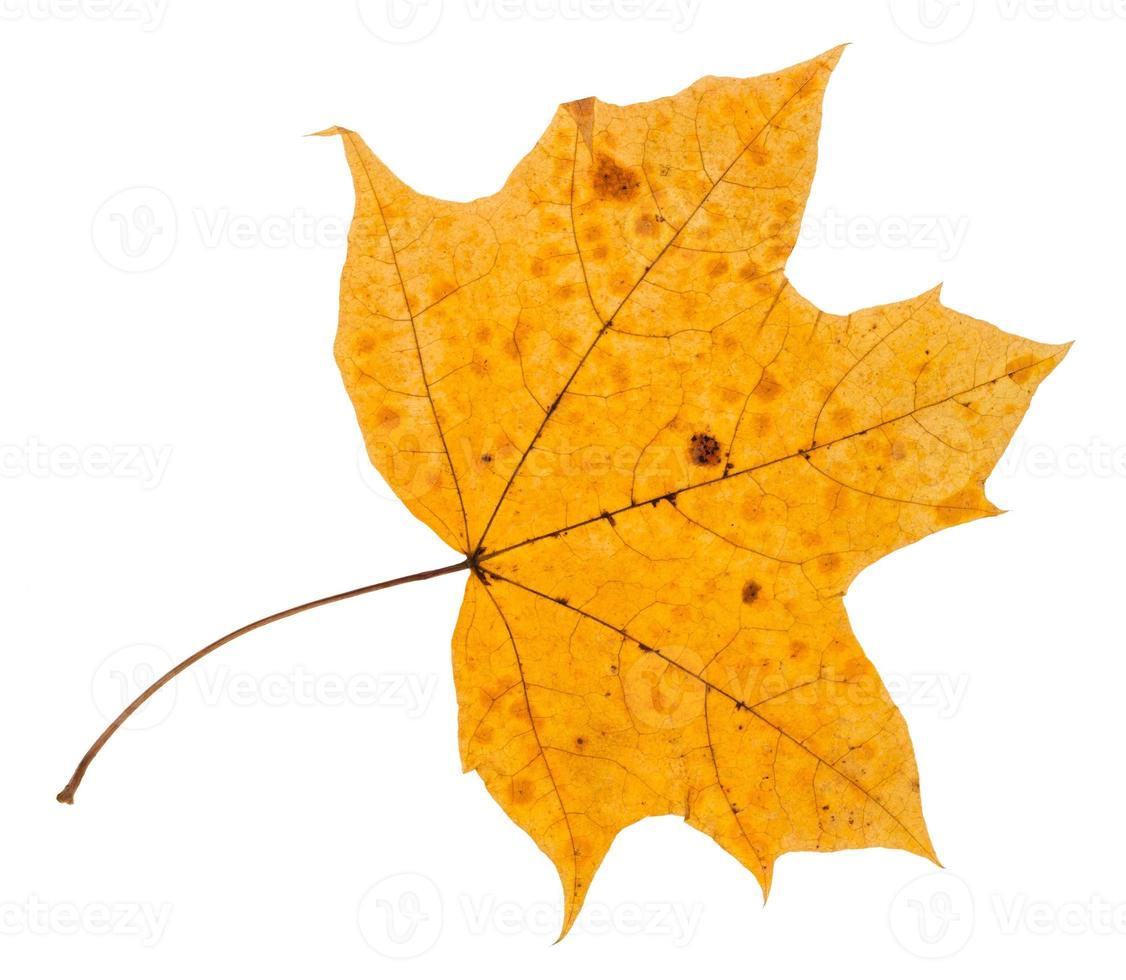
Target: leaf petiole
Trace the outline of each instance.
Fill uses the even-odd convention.
[[[121,712],[100,735],[80,761],[68,783],[55,799],[62,803],[73,804],[75,794],[90,764],[117,729],[143,704],[177,675],[208,654],[233,640],[259,628],[314,608],[403,584],[433,578],[473,567],[470,559],[466,558],[455,564],[412,574],[310,601],[259,619],[219,638],[179,663],[154,682]]]

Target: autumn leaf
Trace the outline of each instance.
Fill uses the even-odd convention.
[[[571,927],[615,834],[646,815],[680,814],[749,868],[767,893],[776,859],[785,852],[885,846],[936,859],[922,814],[916,764],[904,720],[851,631],[842,597],[858,572],[883,555],[939,529],[998,513],[982,488],[1039,385],[1067,348],[1033,343],[941,305],[939,291],[842,316],[823,313],[799,294],[784,276],[814,170],[822,97],[841,48],[784,71],[752,79],[704,78],[673,97],[623,108],[590,98],[560,106],[540,140],[495,195],[463,204],[433,199],[407,188],[353,132],[340,128],[357,200],[342,281],[336,355],[372,461],[408,508],[465,558],[454,564],[302,604],[229,633],[176,666],[127,707],[88,751],[58,799],[69,804],[91,761],[122,722],[159,688],[204,655],[253,629],[329,602],[461,570],[470,570],[453,644],[462,762],[555,863],[565,895],[564,933]]]
[[[464,204],[434,199],[407,188],[351,131],[341,130],[357,201],[342,284],[336,354],[373,463],[414,514],[469,560],[471,570],[453,643],[462,762],[553,861],[563,882],[568,930],[616,833],[647,815],[680,814],[746,865],[767,891],[775,861],[784,852],[884,845],[936,859],[921,810],[917,770],[904,720],[852,634],[842,599],[855,574],[880,556],[942,528],[997,513],[982,487],[1038,386],[1067,350],[1025,340],[942,306],[938,291],[839,317],[822,312],[798,293],[784,275],[814,170],[823,93],[841,48],[784,71],[752,79],[704,78],[673,97],[619,107],[590,98],[564,105],[497,194]]]

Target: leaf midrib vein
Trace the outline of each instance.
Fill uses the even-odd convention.
[[[1056,358],[1056,353],[1032,363],[952,394],[889,419],[881,421],[817,445],[799,449],[785,455],[681,488],[675,488],[649,498],[552,530],[490,552],[480,554],[477,560],[481,565],[515,550],[548,538],[552,538],[605,519],[607,515],[614,517],[648,505],[652,506],[661,501],[753,473],[794,459],[806,457],[851,439],[863,436],[873,431],[912,418],[917,414],[937,407],[1020,373],[1026,372]],[[918,506],[928,506],[945,509],[979,509],[947,504],[932,504],[922,501],[900,501]]]
[[[624,630],[594,615],[517,581],[495,573],[489,573],[492,577],[561,606],[614,632],[697,680],[708,691],[712,691],[727,698],[735,704],[738,709],[747,711],[763,723],[849,783],[886,813],[920,849],[923,854],[933,854],[932,848],[922,843],[894,812],[846,773],[841,771],[831,762],[824,758],[756,710],[755,705],[749,705],[663,653],[633,636]],[[494,598],[494,604],[500,609],[500,603]]]
[[[637,290],[699,212],[715,190],[759,137],[768,130],[775,119],[799,96],[823,68],[819,62],[810,74],[764,123],[732,159],[719,178],[715,180],[692,210],[626,293],[610,315],[602,323],[591,342],[549,407],[534,434],[515,465],[474,549],[475,554],[483,554],[484,542],[516,478],[558,406],[602,337]],[[591,305],[596,317],[602,317],[591,298]],[[572,213],[572,231],[574,222]]]

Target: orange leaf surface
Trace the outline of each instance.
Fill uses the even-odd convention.
[[[397,179],[354,133],[339,128],[355,182],[356,206],[343,278],[336,354],[373,462],[413,513],[471,562],[453,645],[462,761],[559,869],[565,896],[564,933],[572,922],[617,831],[648,815],[680,814],[750,868],[766,892],[779,854],[884,845],[935,858],[921,810],[917,770],[905,723],[850,629],[842,598],[856,573],[881,556],[939,529],[996,513],[982,487],[1039,385],[1067,349],[1028,341],[942,306],[937,292],[841,316],[823,313],[799,294],[784,276],[814,170],[823,93],[841,49],[783,71],[752,79],[704,78],[673,97],[624,107],[587,99],[560,106],[540,140],[494,196],[458,204],[420,195]]]

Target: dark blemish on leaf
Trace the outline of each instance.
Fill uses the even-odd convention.
[[[665,495],[662,499],[666,501],[676,508],[677,504],[677,492],[671,492]]]
[[[607,511],[603,511],[600,516],[604,519],[607,520],[611,527],[616,526],[616,521],[614,517],[611,513]]]
[[[640,649],[644,652],[649,653],[656,653],[656,650],[644,644],[639,642],[638,645]]]
[[[557,597],[555,601],[560,604],[564,606],[569,606],[568,598],[564,597]]]
[[[493,461],[493,457],[490,453],[486,453],[481,456],[481,461],[485,463],[490,463]]]
[[[754,603],[761,591],[761,585],[753,580],[748,580],[745,584],[742,590],[742,599],[744,603],[749,605]]]
[[[695,465],[704,466],[711,466],[720,463],[721,454],[719,441],[713,436],[704,432],[694,434],[690,439],[689,448],[689,458]]]
[[[576,737],[576,745],[581,746],[585,744],[585,740],[582,736]]]
[[[634,171],[623,167],[607,155],[600,155],[594,177],[594,187],[598,197],[605,200],[629,201],[637,196],[641,184]]]

